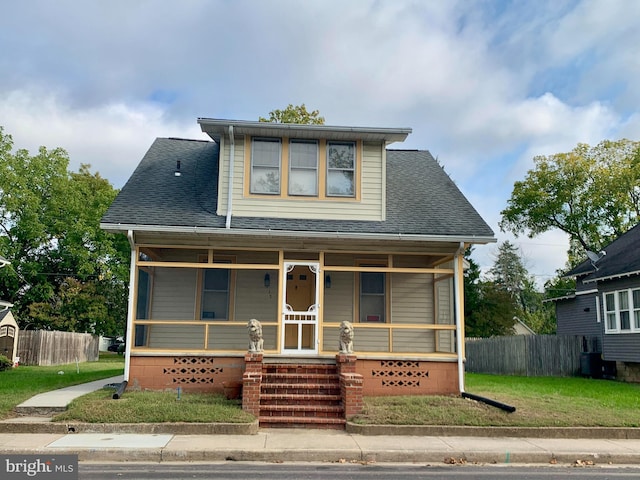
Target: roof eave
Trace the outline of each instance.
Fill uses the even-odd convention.
[[[601,277],[596,277],[590,278],[583,280],[583,283],[592,283],[600,281],[605,281],[620,278],[633,276],[640,275],[640,270],[636,271],[620,273]]]
[[[368,127],[334,126],[324,125],[279,123],[222,119],[198,118],[198,122],[203,132],[208,134],[214,141],[219,141],[222,136],[228,133],[229,126],[233,126],[234,134],[243,135],[288,137],[309,138],[320,138],[332,140],[343,140],[349,138],[353,140],[383,141],[387,143],[402,142],[412,132],[412,128],[390,128]]]
[[[114,233],[124,233],[129,231],[166,233],[197,234],[210,234],[285,237],[298,237],[334,239],[376,240],[414,241],[437,242],[447,242],[477,244],[494,243],[498,240],[494,237],[467,235],[434,235],[390,233],[342,232],[310,231],[246,229],[234,228],[194,227],[151,225],[100,223],[100,228]]]

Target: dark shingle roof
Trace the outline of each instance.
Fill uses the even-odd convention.
[[[597,271],[590,260],[586,260],[567,273],[566,276],[585,276],[583,280],[586,283],[608,278],[633,274],[637,275],[640,271],[640,223],[615,240],[604,248],[605,255],[596,263]]]
[[[428,151],[387,150],[387,220],[382,222],[267,218],[261,217],[233,217],[232,227],[245,229],[296,231],[362,233],[481,237],[485,241],[494,236],[493,232]],[[102,224],[218,228],[224,228],[225,217],[216,215],[218,175],[217,168],[219,152],[216,142],[191,141],[175,139],[159,138],[153,144],[102,219]],[[174,177],[174,171],[178,159],[181,163],[181,177]]]

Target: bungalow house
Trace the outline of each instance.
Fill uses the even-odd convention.
[[[640,247],[640,223],[612,242],[601,253],[587,252],[590,257],[565,275],[576,277],[576,293],[555,299],[558,334],[583,336],[586,340],[584,347],[585,353],[591,353],[594,361],[587,369],[599,377],[604,367],[605,373],[613,374],[616,370],[619,378],[629,381],[640,381]]]
[[[125,372],[130,387],[216,391],[235,381],[243,384],[243,407],[259,416],[261,425],[278,424],[344,423],[344,416],[357,412],[363,395],[430,394],[460,393],[463,389],[463,251],[470,245],[496,241],[492,231],[428,151],[386,149],[389,144],[404,141],[411,129],[284,124],[200,118],[197,123],[212,141],[159,138],[152,145],[101,221],[103,230],[127,234],[131,247],[130,295]],[[257,318],[263,331],[260,351],[248,352],[247,323]],[[351,323],[354,347],[339,352],[342,321]],[[314,398],[315,405],[303,405],[302,394]]]

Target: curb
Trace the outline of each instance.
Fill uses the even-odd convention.
[[[405,425],[363,425],[347,422],[346,427],[347,433],[372,436],[376,435],[399,436],[437,436],[441,437],[452,436],[470,437],[539,438],[588,439],[640,439],[640,428],[624,427],[486,427],[460,426],[427,426]]]
[[[618,428],[610,427],[495,427],[449,426],[385,425],[363,425],[347,422],[346,433],[367,436],[409,436],[519,438],[603,439],[632,440],[640,439],[640,428],[622,427]],[[250,423],[142,423],[138,424],[126,423],[80,423],[32,422],[0,422],[0,433],[44,433],[59,434],[82,433],[111,433],[163,434],[186,435],[256,435],[259,430],[258,420]]]
[[[202,435],[256,435],[258,431],[258,420],[250,423],[142,423],[138,424],[100,423],[95,424],[87,423],[56,423],[52,422],[32,423],[24,422],[0,423],[0,433],[46,433],[59,434],[82,433],[107,433],[111,434],[120,433],[145,434]]]

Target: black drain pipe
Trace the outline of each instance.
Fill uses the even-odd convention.
[[[126,380],[119,384],[119,385],[116,390],[116,392],[112,395],[112,399],[118,400],[123,394],[127,386],[128,382]]]
[[[483,397],[465,392],[462,392],[462,397],[467,398],[484,403],[489,405],[500,409],[509,413],[512,413],[516,411],[516,407],[512,406],[493,400]]]

